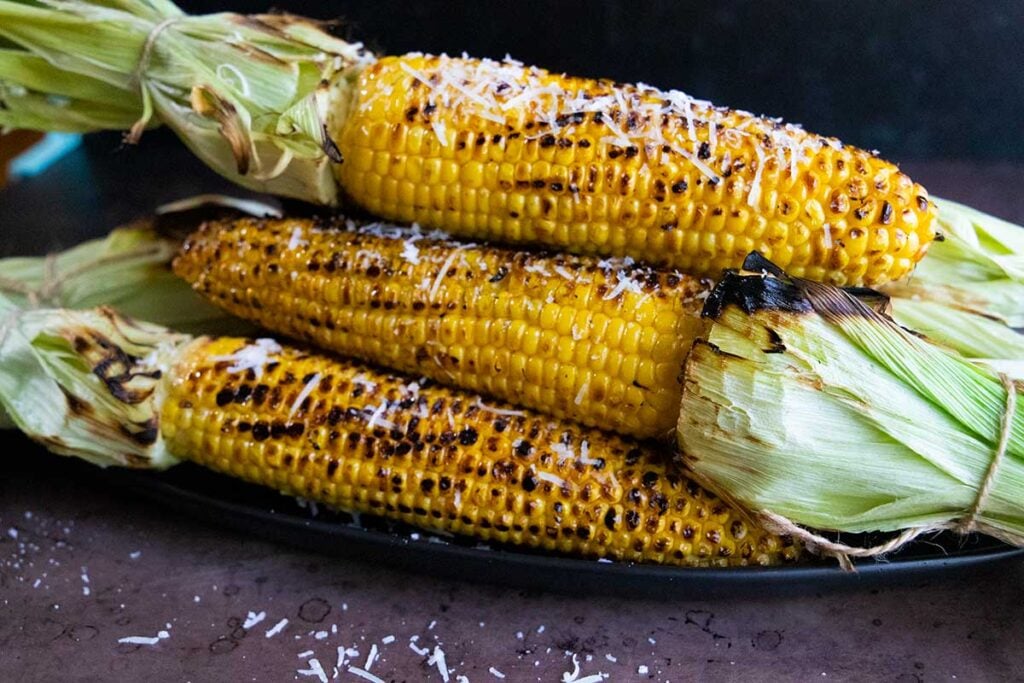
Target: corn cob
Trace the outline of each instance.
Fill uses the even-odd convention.
[[[213,302],[232,313],[273,330],[349,356],[499,398],[556,416],[638,437],[662,437],[672,434],[677,423],[683,359],[701,327],[700,310],[711,282],[618,260],[532,254],[456,243],[418,232],[374,225],[332,231],[310,220],[243,220],[209,223],[189,237],[174,263],[175,271]]]
[[[171,126],[208,165],[245,186],[331,205],[346,199],[388,219],[414,221],[464,237],[547,245],[566,251],[631,257],[715,278],[725,267],[739,267],[748,253],[757,250],[793,275],[840,285],[878,285],[907,276],[933,240],[935,208],[925,191],[892,165],[866,152],[774,120],[716,107],[680,92],[557,75],[516,62],[410,55],[379,58],[296,17],[184,16],[174,5],[115,8],[74,0],[43,8],[0,0],[0,34],[27,50],[2,53],[11,67],[0,124],[84,129],[109,127],[118,119],[138,137],[152,116]],[[142,95],[140,119],[110,90]],[[96,44],[118,46],[96,55]],[[60,83],[60,90],[47,91],[47,82]],[[46,95],[61,95],[60,107]]]
[[[411,55],[382,58],[360,73],[353,102],[330,130],[345,161],[334,168],[345,195],[379,216],[445,229],[458,236],[549,245],[568,251],[632,257],[716,278],[723,268],[739,267],[748,253],[758,251],[794,275],[837,284],[879,284],[907,276],[932,241],[934,209],[925,192],[894,165],[864,152],[778,122],[692,100],[682,93],[563,76],[509,62]]]
[[[83,434],[95,452],[131,455],[128,464],[160,463],[153,452],[192,461],[220,472],[351,511],[374,513],[422,527],[523,546],[585,556],[692,566],[773,564],[798,558],[800,551],[788,538],[771,535],[689,480],[667,454],[619,437],[504,406],[486,407],[476,395],[401,379],[347,361],[277,344],[270,339],[192,338],[119,318],[111,312],[38,311],[26,315],[43,334],[31,342],[39,376],[21,384],[35,394],[14,400],[0,380],[0,401],[16,411],[45,402],[39,392],[52,391],[51,412],[65,410],[66,424],[57,426],[57,440],[39,432],[30,435],[76,455],[70,436]]]

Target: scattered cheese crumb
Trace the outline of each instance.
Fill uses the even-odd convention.
[[[427,661],[427,665],[435,665],[439,672],[444,683],[449,683],[449,672],[447,666],[444,652],[439,646],[435,646],[433,652]]]
[[[303,239],[303,231],[301,227],[297,226],[292,231],[288,245],[288,250],[294,250],[301,246],[308,245],[307,241]]]
[[[320,382],[322,375],[318,372],[313,375],[300,392],[291,406],[288,418],[291,419],[298,411],[303,403],[315,389]]]
[[[266,612],[264,611],[257,614],[251,611],[247,615],[242,628],[249,629],[261,622],[266,618]]]
[[[394,642],[395,642],[396,638],[394,635],[389,635],[384,637],[381,641],[384,644],[390,644]]]
[[[649,671],[648,667],[645,665],[639,665],[638,668],[637,673],[641,675],[647,675]]]
[[[544,472],[537,473],[537,478],[556,485],[562,488],[568,487],[566,481],[559,477],[550,473]],[[543,625],[537,633],[543,632]]]
[[[493,667],[490,667],[488,670],[493,676],[499,679],[504,679],[506,678],[505,674]]]
[[[310,668],[297,670],[298,674],[309,677],[316,676],[323,683],[328,683],[328,678],[321,664],[317,658],[313,658],[309,660]]]
[[[129,554],[130,559],[134,560],[139,559],[140,556],[141,558],[141,551],[134,551]]]
[[[410,649],[422,656],[428,655],[431,651],[427,648],[422,648],[417,646],[416,643],[420,637],[417,635],[415,635],[410,638],[409,645]]]
[[[372,683],[385,683],[385,681],[369,672],[354,666],[347,667],[348,672]]]
[[[171,634],[166,630],[160,630],[155,637],[135,636],[124,637],[119,639],[118,643],[141,645],[155,645],[161,640],[169,638]]]
[[[273,637],[278,634],[287,626],[289,622],[289,618],[283,618],[281,620],[265,633],[265,637],[269,638]]]
[[[215,362],[230,362],[234,364],[227,368],[228,373],[234,374],[252,370],[258,378],[262,377],[265,366],[272,361],[272,356],[284,350],[275,340],[268,338],[260,338],[238,350],[233,354],[222,356],[215,356],[210,359]]]
[[[371,669],[378,656],[378,649],[376,644],[371,644],[371,648],[366,661],[363,668],[368,671]]]

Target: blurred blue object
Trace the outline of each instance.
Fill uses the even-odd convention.
[[[18,156],[10,163],[10,175],[12,179],[29,178],[40,174],[60,159],[80,146],[82,142],[81,134],[61,133],[49,133],[41,140]]]

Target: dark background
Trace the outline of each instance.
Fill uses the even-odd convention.
[[[299,14],[343,20],[338,32],[389,54],[410,51],[461,53],[499,58],[508,53],[523,61],[559,71],[676,88],[713,102],[785,118],[859,146],[880,149],[890,159],[1024,159],[1024,3],[1019,0],[959,1],[889,0],[769,1],[761,2],[680,0],[631,1],[627,0],[478,2],[474,0],[327,0],[303,3],[296,0],[182,0],[181,6],[191,12],[231,10],[258,13],[274,6]]]

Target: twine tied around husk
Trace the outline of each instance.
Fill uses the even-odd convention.
[[[146,106],[142,116],[133,124],[125,137],[125,141],[131,144],[136,144],[141,137],[143,131],[148,124],[150,116],[149,103],[149,95],[143,82],[144,75],[149,64],[157,39],[162,32],[174,24],[186,18],[188,16],[183,14],[176,16],[169,17],[158,23],[151,29],[145,40],[136,66],[131,75],[131,82],[138,86]]]
[[[884,542],[870,547],[854,546],[832,540],[801,526],[784,516],[767,510],[761,510],[755,514],[767,529],[775,533],[787,535],[802,541],[810,552],[836,559],[843,570],[855,573],[854,558],[877,558],[899,550],[922,535],[944,531],[952,531],[964,535],[977,531],[1014,545],[1022,545],[1024,539],[995,528],[979,519],[992,490],[1000,466],[1006,456],[1017,405],[1017,394],[1022,384],[1001,373],[999,378],[1007,396],[1000,422],[1000,433],[992,459],[980,484],[973,504],[961,517],[942,523],[911,527]]]

